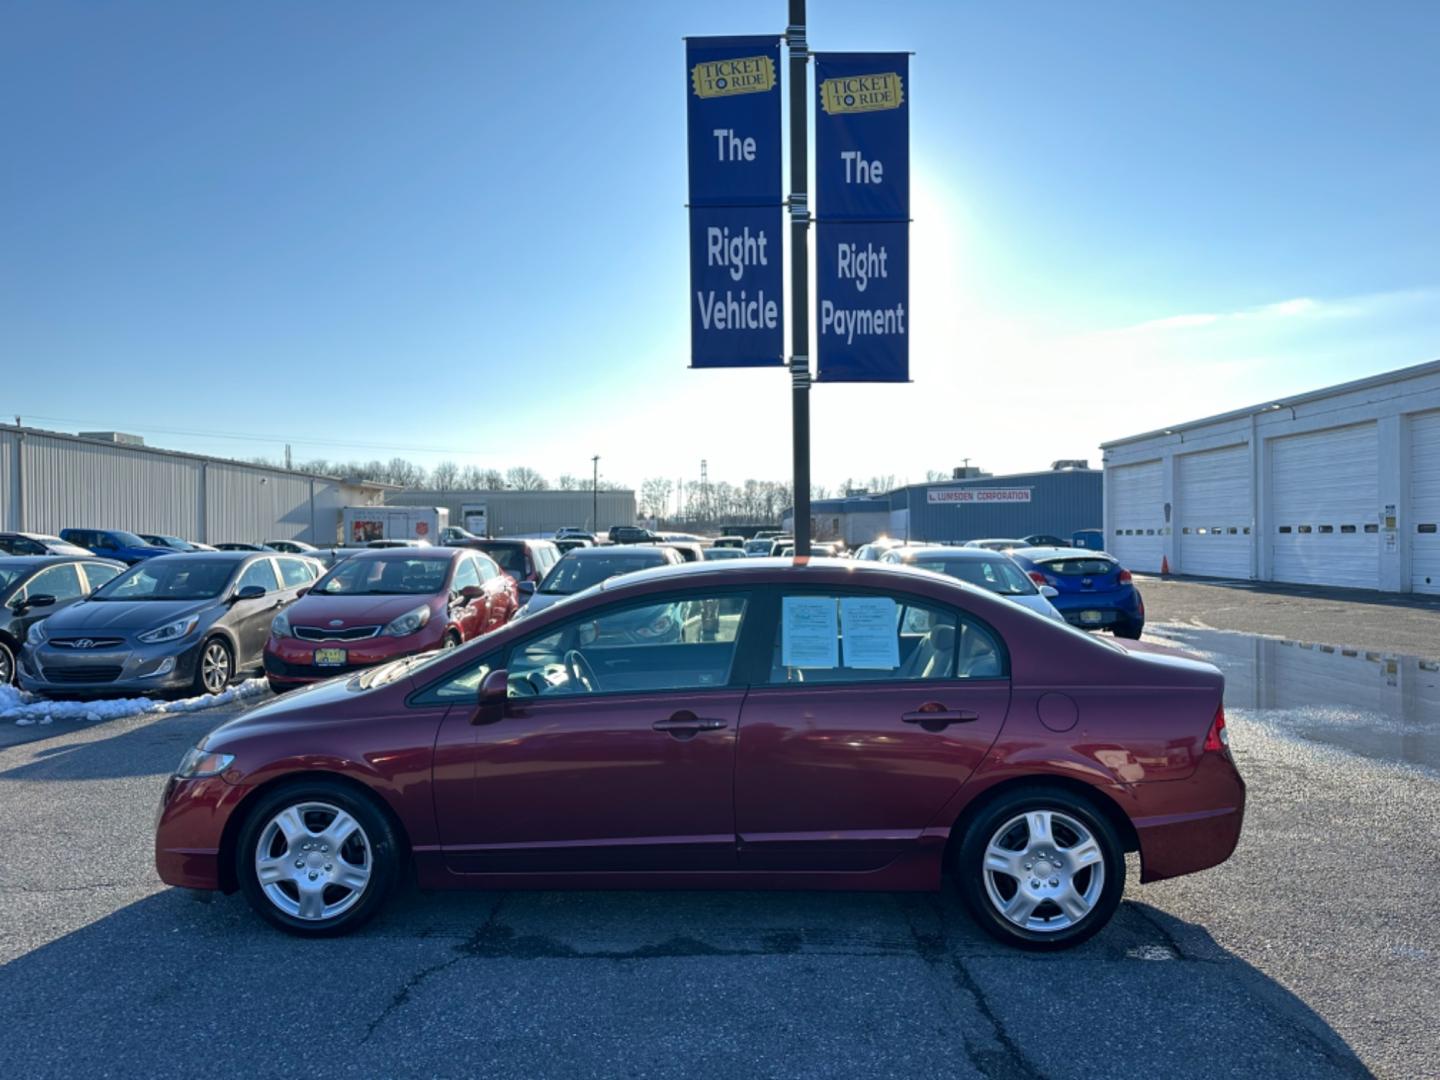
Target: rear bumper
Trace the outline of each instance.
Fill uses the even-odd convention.
[[[1194,773],[1186,779],[1135,785],[1138,812],[1132,819],[1139,842],[1142,865],[1141,882],[1157,881],[1207,869],[1227,860],[1237,847],[1243,824],[1247,786],[1230,758],[1214,752],[1204,754]]]
[[[1052,603],[1068,623],[1085,628],[1107,627],[1125,623],[1133,624],[1143,621],[1143,611],[1138,592],[1131,588],[1092,593],[1064,593],[1052,599]],[[1086,618],[1084,613],[1098,613],[1098,618]]]

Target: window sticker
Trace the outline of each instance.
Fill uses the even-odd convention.
[[[837,599],[832,597],[785,596],[782,605],[782,664],[786,667],[819,668],[835,668],[839,666],[839,655],[837,631]]]
[[[840,622],[844,659],[843,666],[848,668],[890,670],[900,666],[897,631],[898,614],[896,601],[889,597],[845,597],[840,600]]]

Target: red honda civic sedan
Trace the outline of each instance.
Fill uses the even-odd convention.
[[[430,888],[702,888],[937,889],[948,872],[981,925],[1002,940],[1038,950],[1072,945],[1102,928],[1120,904],[1128,851],[1138,851],[1144,882],[1197,871],[1225,861],[1240,836],[1245,788],[1227,746],[1220,673],[1210,664],[1084,633],[957,580],[909,568],[840,560],[760,560],[682,564],[619,577],[451,652],[408,658],[321,684],[222,724],[188,753],[165,788],[155,844],[159,876],[173,886],[243,892],[259,914],[281,929],[310,936],[348,931],[374,915],[403,874]]]
[[[292,605],[274,616],[264,654],[264,666],[271,688],[279,692],[412,654],[454,647],[506,624],[519,607],[516,585],[487,555],[459,548],[403,548],[361,551],[333,567]]]

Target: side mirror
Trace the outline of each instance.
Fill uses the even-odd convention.
[[[517,587],[519,594],[527,598],[532,597],[536,591],[536,586],[535,582],[527,580],[523,580],[519,582]]]
[[[241,588],[234,593],[232,597],[232,601],[239,601],[257,599],[265,595],[266,591],[262,586],[256,585],[250,585]]]
[[[309,586],[303,587],[297,590],[296,597],[298,599],[304,596],[311,591]]]
[[[472,601],[484,597],[484,590],[482,586],[472,584],[464,586],[460,591],[460,596],[467,601]]]
[[[502,668],[490,672],[482,681],[478,690],[476,710],[472,718],[472,724],[485,724],[497,722],[503,718],[508,696],[508,671]]]
[[[1055,587],[1048,585],[1044,585],[1039,587],[1040,594],[1047,599],[1053,599],[1059,595],[1059,591]]]
[[[37,594],[29,596],[25,602],[25,607],[29,608],[36,607],[46,607],[53,606],[56,602],[56,597],[49,594]]]

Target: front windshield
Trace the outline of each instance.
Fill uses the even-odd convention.
[[[222,594],[240,563],[232,559],[211,559],[172,556],[148,560],[129,569],[92,594],[91,601],[164,601],[212,599]]]
[[[748,553],[769,553],[773,545],[770,540],[751,540],[746,543],[744,550]]]
[[[562,558],[542,581],[538,592],[549,594],[569,595],[616,576],[663,564],[665,559],[657,553],[627,552],[587,558]]]
[[[1000,595],[1032,595],[1038,591],[1027,576],[1008,560],[994,559],[947,559],[940,557],[922,557],[913,560],[912,565],[928,570],[938,572],[981,587]]]
[[[136,534],[124,531],[111,531],[110,536],[117,545],[123,547],[141,547],[154,546],[149,544]]]
[[[355,556],[337,565],[317,583],[312,592],[324,595],[434,595],[442,590],[449,570],[450,560],[430,557],[392,558],[366,558]]]

